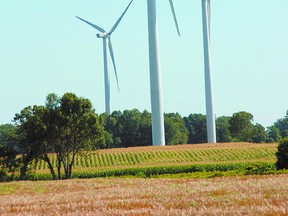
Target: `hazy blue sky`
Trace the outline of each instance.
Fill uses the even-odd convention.
[[[91,100],[98,114],[104,112],[104,90],[102,40],[96,38],[97,31],[74,17],[77,15],[109,30],[128,4],[130,0],[85,0],[52,0],[48,1],[30,0],[9,0],[1,3],[0,14],[0,70],[1,74],[0,85],[0,124],[10,123],[16,113],[27,106],[44,104],[46,95],[53,92],[61,96],[66,92],[72,92]],[[288,0],[212,0],[212,24],[211,35],[215,113],[218,117],[222,115],[230,115],[239,111],[247,111],[253,113],[255,122],[268,126],[279,118],[284,117],[288,106],[287,84],[288,80]],[[201,4],[201,0],[175,0],[174,3],[180,27],[181,37],[177,36],[168,0],[157,0],[162,74],[163,80],[164,112],[179,112],[183,117],[193,113],[205,113],[205,100],[203,62]],[[147,0],[135,0],[112,36],[114,51],[119,74],[120,94],[117,89],[111,62],[108,63],[111,74],[111,94],[113,110],[122,110],[136,108],[142,111],[146,109],[150,112],[150,89],[148,63]]]

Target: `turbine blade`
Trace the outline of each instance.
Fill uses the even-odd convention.
[[[208,26],[209,38],[210,40],[210,36],[211,22],[211,1],[209,0],[207,0],[207,7],[208,21]]]
[[[169,0],[170,5],[174,20],[175,25],[177,30],[178,35],[180,36],[180,32],[178,24],[176,15],[174,5],[173,6],[173,1],[171,0]]]
[[[102,28],[98,26],[83,19],[77,16],[74,16],[77,18],[91,26],[103,33],[105,33],[105,30]]]
[[[111,57],[114,69],[116,79],[118,91],[120,92],[118,77],[116,67],[114,56],[112,45],[111,38],[109,35],[108,39],[108,43],[109,49],[110,53],[109,51]]]
[[[111,29],[109,33],[110,34],[112,34],[119,24],[127,11],[133,1],[133,0],[130,1],[130,2],[124,11],[116,22]]]

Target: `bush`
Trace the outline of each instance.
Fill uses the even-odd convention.
[[[7,173],[3,170],[0,169],[0,182],[4,182],[7,181],[8,177]]]
[[[258,174],[266,174],[273,173],[274,170],[276,170],[275,163],[263,162],[242,162],[244,163],[218,164],[199,164],[178,166],[174,166],[144,167],[119,169],[115,170],[93,171],[89,172],[85,171],[82,173],[75,173],[74,177],[79,178],[84,178],[107,177],[133,176],[139,177],[146,178],[170,174],[181,174],[185,173],[206,172],[214,172],[213,174],[221,176],[221,172],[235,171],[236,170],[247,175]]]
[[[281,169],[288,169],[288,137],[284,138],[285,139],[280,140],[278,148],[278,152],[276,154],[277,159],[276,166],[278,170]]]

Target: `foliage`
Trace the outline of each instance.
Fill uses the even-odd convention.
[[[253,136],[253,132],[254,128],[252,123],[253,119],[253,115],[250,113],[242,111],[243,112],[234,113],[230,119],[229,122],[229,130],[235,142],[236,141],[241,141],[239,140],[246,142],[252,142]]]
[[[129,147],[138,146],[147,146],[152,145],[152,139],[151,114],[145,110],[142,114],[137,108],[132,110],[126,110],[123,112],[119,111],[115,111],[109,116],[106,114],[101,114],[100,117],[103,121],[107,121],[104,123],[104,127],[107,132],[112,135],[113,139],[105,145],[109,148]]]
[[[229,129],[229,123],[230,117],[226,116],[221,116],[216,119],[216,130],[217,142],[223,143],[226,142],[231,142],[232,140]]]
[[[185,123],[183,119],[180,114],[176,113],[177,114],[171,113],[167,113],[169,114],[165,114],[165,134],[166,144],[169,145],[182,144],[186,144],[188,139],[188,131],[186,128]]]
[[[3,146],[7,146],[14,145],[15,132],[16,128],[15,129],[14,125],[10,124],[2,124],[4,125],[0,125],[0,147]]]
[[[99,144],[105,143],[105,138],[101,136],[103,129],[98,122],[98,118],[93,109],[90,100],[83,98],[78,98],[74,93],[66,93],[59,99],[53,96],[53,100],[50,100],[49,95],[46,104],[53,104],[53,106],[49,106],[47,111],[48,121],[45,122],[48,127],[48,134],[47,139],[50,146],[52,146],[57,155],[58,164],[57,165],[59,179],[60,177],[60,169],[62,164],[65,174],[64,178],[72,178],[72,170],[76,155],[80,153],[81,150],[88,149]]]
[[[102,123],[105,129],[108,133],[112,135],[112,142],[106,143],[106,148],[132,147],[139,146],[152,146],[152,136],[151,115],[152,114],[145,110],[141,113],[138,109],[132,109],[134,110],[115,111],[109,116],[106,114],[101,114],[100,117]],[[177,113],[170,113],[165,115],[165,125],[166,137],[165,137],[167,145],[174,144],[179,144],[186,143],[187,139],[188,133],[186,128],[182,117]]]
[[[103,128],[104,129],[103,134],[104,139],[105,137],[106,142],[102,145],[97,147],[100,149],[108,148],[112,148],[114,147],[113,132],[109,132],[108,129],[109,128],[108,124],[109,124],[111,119],[113,119],[113,117],[112,116],[108,116],[108,113],[104,112],[106,113],[102,113],[99,117],[99,122],[100,124]],[[94,150],[97,149],[92,147],[93,151]],[[111,129],[115,127],[111,126],[110,126]]]
[[[254,126],[252,140],[255,143],[262,143],[267,141],[268,137],[268,135],[264,127],[261,125],[257,123]]]
[[[152,131],[151,118],[151,113],[150,113],[146,110],[145,109],[141,115],[140,124],[139,133],[140,131],[140,140],[141,146],[151,146],[152,144]]]
[[[187,129],[189,133],[188,138],[188,143],[192,143],[190,144],[197,143],[206,143],[207,141],[207,135],[206,120],[206,116],[201,114],[191,114],[187,117],[184,117],[185,124]]]
[[[277,169],[288,169],[288,137],[284,138],[285,139],[280,140],[278,148],[278,152],[276,153],[277,161],[276,163]]]
[[[19,152],[17,151],[16,140],[16,129],[13,125],[9,124],[4,124],[6,125],[0,125],[0,167],[2,179],[8,174],[6,173],[12,173],[16,171],[19,166],[19,160],[17,159],[17,155]]]
[[[140,124],[141,114],[138,109],[134,109],[132,110],[125,110],[119,119],[120,125],[122,126],[121,129],[122,138],[121,147],[130,147],[137,146],[141,145],[141,140],[139,130],[140,132]]]
[[[280,130],[275,126],[273,125],[267,128],[268,139],[268,142],[278,142],[281,138]]]
[[[15,172],[16,170],[19,166],[19,161],[17,158],[18,153],[17,152],[13,147],[2,147],[4,146],[0,147],[0,167],[2,171],[7,170],[7,172]]]
[[[20,113],[16,115],[14,119],[17,126],[17,134],[18,144],[22,154],[21,178],[26,178],[28,168],[32,163],[34,161],[43,160],[47,163],[54,180],[56,176],[54,168],[48,154],[51,151],[56,153],[57,159],[56,167],[58,172],[58,178],[62,178],[61,173],[62,166],[64,170],[64,178],[71,178],[75,156],[80,153],[81,150],[91,148],[91,146],[103,145],[106,141],[104,136],[102,136],[103,129],[98,121],[98,117],[95,113],[89,100],[84,98],[78,98],[74,93],[66,93],[60,98],[55,94],[50,94],[47,96],[45,106],[36,106],[24,108]]]
[[[109,115],[106,113],[101,114],[100,117],[100,122],[103,126],[105,130],[110,137],[110,139],[107,139],[106,145],[106,148],[116,148],[121,146],[121,127],[118,120],[119,118],[122,114],[120,111],[114,111],[111,115],[107,116]]]
[[[288,136],[288,109],[286,112],[286,116],[283,118],[277,120],[274,124],[275,128],[276,126],[280,131],[282,139],[283,138],[284,138]]]
[[[139,168],[137,167],[133,168],[115,169],[99,171],[89,172],[83,172],[79,171],[74,174],[79,178],[84,178],[107,177],[133,176],[148,178],[155,176],[169,174],[173,174],[203,172],[213,172],[214,174],[218,172],[237,171],[238,174],[247,175],[251,175],[260,174],[262,175],[272,173],[276,170],[274,163],[264,162],[245,162],[241,163],[235,163],[213,164],[203,164],[183,165],[161,166],[145,167]]]
[[[41,106],[34,106],[32,107],[30,106],[23,109],[20,114],[16,114],[14,120],[17,126],[17,131],[16,129],[18,146],[22,155],[21,160],[22,163],[20,171],[21,173],[21,178],[25,179],[28,170],[28,166],[32,163],[32,161],[37,159],[44,158],[47,154],[49,150],[48,146],[46,145],[45,140],[46,128],[42,120],[43,116],[45,112],[45,107]]]

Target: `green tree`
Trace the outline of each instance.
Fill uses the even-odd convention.
[[[110,139],[109,143],[106,143],[106,148],[119,148],[124,147],[143,146],[147,146],[152,145],[152,139],[151,118],[151,114],[145,110],[142,114],[137,108],[132,110],[126,110],[123,112],[119,111],[115,111],[109,116],[105,113],[101,114],[100,117],[101,121],[104,126],[105,130],[112,136],[112,142]]]
[[[72,177],[72,171],[75,160],[75,156],[83,150],[91,149],[92,146],[103,145],[106,141],[103,135],[104,130],[99,123],[98,117],[94,111],[91,102],[87,99],[79,97],[72,93],[65,93],[61,98],[56,100],[52,110],[50,110],[49,121],[49,128],[48,137],[49,143],[57,154],[58,162],[58,177],[60,173],[59,171],[62,164],[65,173],[64,178],[68,179]]]
[[[26,179],[28,169],[34,160],[36,160],[48,158],[47,154],[49,150],[48,146],[46,144],[45,140],[46,128],[42,121],[45,111],[45,107],[41,106],[34,106],[32,107],[30,106],[25,108],[18,114],[16,114],[14,120],[16,124],[17,129],[16,131],[18,147],[22,155],[21,160],[20,176],[22,179]]]
[[[288,137],[284,138],[285,139],[280,140],[278,148],[278,152],[276,154],[277,160],[276,165],[277,169],[288,169]]]
[[[256,123],[254,127],[254,130],[252,140],[255,143],[262,143],[267,142],[268,138],[268,135],[264,127],[260,124]]]
[[[253,138],[254,126],[252,123],[253,119],[253,115],[250,113],[243,111],[242,112],[234,113],[230,119],[229,122],[229,130],[234,142],[235,141],[252,142]]]
[[[93,150],[97,149],[98,148],[102,149],[105,148],[112,148],[114,147],[113,134],[108,131],[108,125],[110,121],[110,117],[107,112],[103,113],[99,116],[99,121],[100,125],[104,128],[103,135],[106,141],[106,143],[100,146],[99,145],[94,147],[93,146]]]
[[[119,148],[121,147],[122,139],[122,127],[123,127],[120,121],[119,120],[122,115],[122,112],[120,111],[113,111],[111,115],[107,116],[109,115],[106,113],[101,114],[100,117],[102,123],[101,123],[104,127],[105,131],[107,131],[110,135],[111,139],[107,139],[106,148]]]
[[[15,172],[19,166],[19,161],[17,158],[18,153],[15,148],[14,148],[10,146],[0,146],[0,166],[1,170],[6,171],[9,173],[11,172]]]
[[[207,135],[206,120],[206,116],[201,114],[191,114],[187,117],[184,117],[184,121],[189,134],[188,137],[188,143],[192,143],[190,144],[197,143],[206,143],[207,141]]]
[[[61,98],[54,94],[50,94],[47,96],[45,106],[36,106],[24,108],[20,113],[16,115],[14,119],[17,126],[17,141],[22,154],[22,164],[20,169],[21,177],[25,178],[29,165],[36,164],[31,162],[42,159],[47,162],[51,173],[54,179],[57,178],[54,169],[47,154],[54,151],[57,155],[57,161],[56,165],[58,173],[58,179],[62,178],[61,173],[62,167],[64,171],[64,178],[71,178],[73,165],[75,160],[75,156],[83,150],[89,149],[98,145],[102,145],[106,142],[104,134],[104,128],[99,124],[99,119],[92,106],[91,102],[87,99],[79,97],[72,93],[66,93]]]
[[[8,146],[12,144],[11,142],[12,138],[16,135],[15,134],[16,129],[14,125],[10,124],[2,124],[4,125],[0,125],[0,146]]]
[[[134,110],[125,110],[119,119],[121,135],[121,147],[126,147],[141,146],[140,131],[141,112],[136,109],[132,109]]]
[[[152,132],[151,117],[151,113],[150,113],[146,110],[145,109],[141,115],[140,123],[139,127],[139,131],[140,135],[139,137],[141,146],[151,146],[152,144]]]
[[[12,177],[14,173],[18,168],[19,166],[19,161],[17,157],[18,153],[16,143],[16,130],[14,126],[15,125],[8,124],[4,124],[6,125],[0,125],[0,181],[4,181],[8,179],[8,173],[12,173]]]
[[[283,118],[277,120],[274,124],[275,128],[276,126],[280,131],[282,139],[283,138],[284,138],[288,136],[288,109],[286,112],[286,116]]]
[[[274,125],[267,128],[268,139],[268,142],[278,142],[281,138],[280,130],[275,126]]]
[[[176,113],[167,113],[169,114],[165,114],[164,118],[165,122],[165,133],[166,145],[185,144],[187,143],[188,137],[188,131],[187,129],[184,121],[180,114]]]
[[[1,169],[3,173],[14,173],[19,167],[19,161],[17,157],[19,153],[17,148],[16,137],[16,129],[14,125],[10,124],[3,124],[5,125],[0,125],[0,169]]]
[[[229,130],[229,123],[230,117],[226,116],[221,116],[216,119],[216,128],[217,142],[222,143],[227,142],[231,142],[232,140]]]

